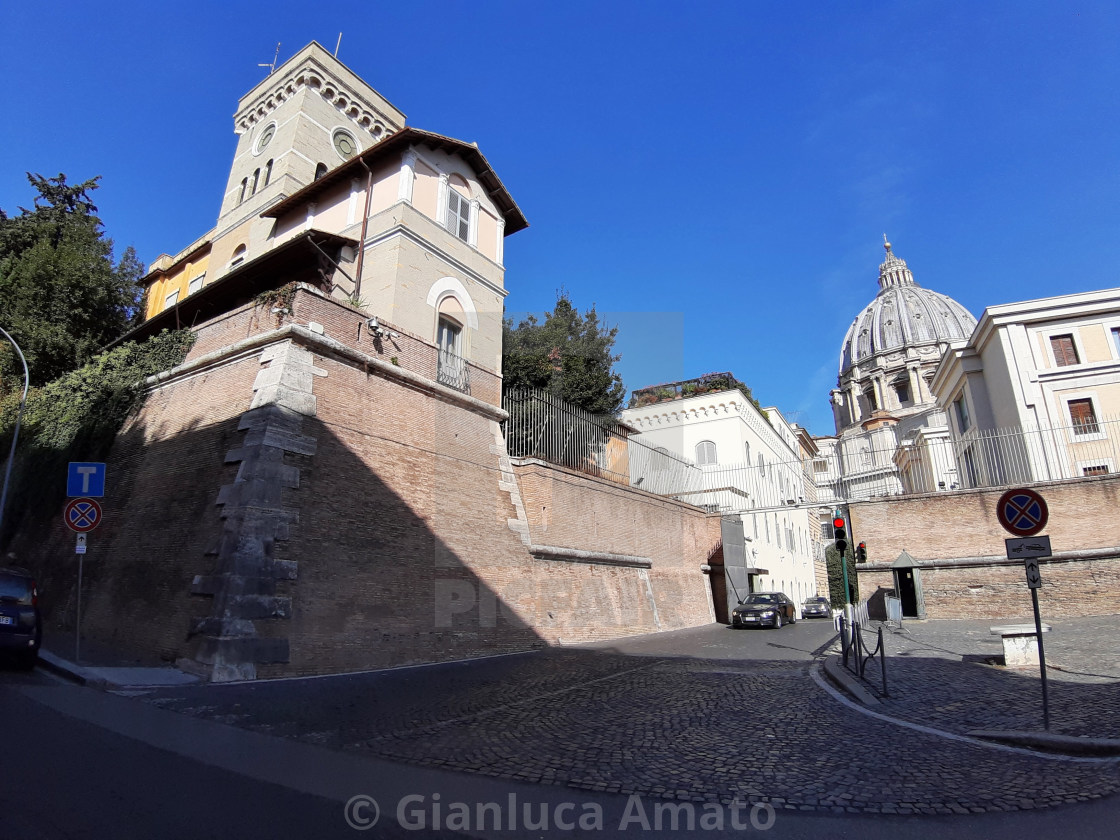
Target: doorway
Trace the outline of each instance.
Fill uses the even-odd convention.
[[[896,588],[899,594],[903,617],[919,618],[918,601],[918,593],[916,579],[917,570],[913,568],[896,569]]]

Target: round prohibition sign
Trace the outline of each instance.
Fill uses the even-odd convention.
[[[1034,536],[1044,529],[1048,521],[1048,507],[1043,497],[1033,490],[1023,488],[1006,491],[1000,498],[997,504],[997,517],[1001,525],[1012,534],[1022,537]]]
[[[102,519],[102,508],[96,500],[89,498],[79,498],[70,500],[64,510],[64,521],[70,529],[76,532],[83,533],[91,531],[99,525]]]

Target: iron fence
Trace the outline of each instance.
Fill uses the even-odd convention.
[[[503,393],[502,407],[510,415],[504,426],[508,454],[512,457],[536,458],[660,495],[687,496],[702,488],[702,472],[691,461],[659,448],[654,448],[632,439],[630,430],[612,417],[592,414],[540,389],[514,388]]]
[[[933,437],[905,441],[895,449],[848,451],[842,441],[831,455],[827,477],[817,483],[817,499],[823,503],[853,501],[867,498],[968,489],[985,489],[1026,483],[1063,480],[1120,472],[1120,418],[1094,418],[1090,421],[1055,427],[1010,427],[984,430],[973,428],[960,438],[952,438],[946,433]]]

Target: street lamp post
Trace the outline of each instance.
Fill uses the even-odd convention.
[[[11,343],[20,359],[24,372],[24,386],[18,410],[9,457],[6,465],[2,491],[0,491],[0,540],[3,536],[3,524],[6,507],[6,500],[11,472],[14,461],[23,412],[29,387],[29,372],[25,358],[17,343],[8,332],[0,327],[0,333]]]

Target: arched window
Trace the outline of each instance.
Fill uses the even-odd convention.
[[[252,178],[251,191],[250,195],[255,195],[258,187],[260,172],[259,168],[254,171]]]
[[[696,449],[696,463],[701,466],[718,464],[717,457],[716,446],[714,442],[705,440],[697,444]]]
[[[271,159],[267,161],[265,169],[264,181],[263,186],[267,186],[270,182],[271,174],[273,165],[273,161]]]
[[[325,163],[319,162],[316,167],[314,176],[314,180],[318,180],[325,175],[327,171],[327,167]]]
[[[246,244],[240,244],[235,250],[229,264],[229,268],[232,269],[244,262],[247,249]]]
[[[758,458],[758,465],[761,478],[765,478],[766,473],[765,466],[765,461],[763,456],[760,452]]]
[[[245,199],[248,185],[248,178],[242,180],[240,187],[240,192],[239,197],[238,204],[242,203]]]
[[[749,441],[745,443],[745,463],[749,464],[751,456],[751,449]]]

